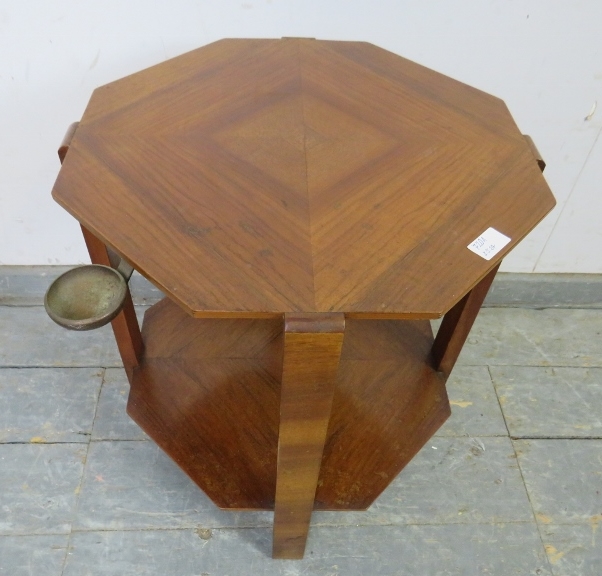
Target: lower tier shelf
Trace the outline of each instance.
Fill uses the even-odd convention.
[[[279,401],[283,346],[283,322],[278,320],[228,319],[194,319],[166,298],[146,312],[142,330],[145,347],[145,358],[135,372],[128,402],[128,413],[220,508],[245,510],[274,509],[279,417]],[[368,507],[437,430],[450,414],[444,379],[432,367],[430,358],[433,336],[429,321],[371,320],[347,319],[334,399],[314,508],[322,510],[362,510]]]

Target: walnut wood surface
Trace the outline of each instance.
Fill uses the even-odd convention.
[[[444,385],[501,259],[551,210],[555,202],[534,160],[530,142],[521,135],[502,101],[367,43],[286,39],[282,40],[222,40],[96,90],[77,129],[72,129],[59,153],[64,163],[52,193],[55,199],[80,221],[93,262],[109,264],[111,248],[157,285],[170,297],[148,310],[140,337],[131,299],[113,325],[131,386],[127,412],[221,508],[275,510],[274,557],[301,558],[313,509],[360,510],[370,505],[451,413]],[[490,226],[512,238],[510,244],[489,262],[472,253],[466,246]],[[450,309],[434,342],[427,318],[439,317]]]
[[[451,414],[444,381],[431,365],[430,352],[434,340],[429,321],[361,320],[348,319],[332,411],[314,508],[324,510],[366,510],[418,452]]]
[[[134,378],[128,402],[128,413],[219,507],[234,509],[273,509],[276,480],[276,452],[278,440],[280,381],[282,366],[282,320],[240,320],[222,319],[194,320],[167,298],[149,309],[145,315],[142,332],[145,344],[145,357]]]
[[[498,263],[478,284],[447,312],[441,324],[433,346],[432,353],[435,368],[443,373],[445,377],[449,376],[455,364],[479,311],[492,284],[500,265]],[[523,135],[529,146],[541,172],[545,170],[546,164],[530,136]]]
[[[283,367],[281,383],[280,418],[272,557],[277,558],[298,559],[303,557],[306,543],[330,416],[345,328],[345,319],[343,313],[329,314],[285,315]]]
[[[139,364],[142,358],[143,348],[143,342],[130,291],[128,286],[124,304],[122,310],[111,323],[118,348],[130,383],[132,382],[134,370]],[[105,245],[83,226],[81,228],[90,257],[92,263],[115,267],[111,252]]]
[[[445,377],[449,376],[455,364],[485,298],[498,270],[499,264],[449,311],[446,314],[439,328],[432,350],[434,367],[443,373]]]
[[[122,310],[115,319],[111,322],[118,347],[128,379],[132,381],[134,368],[138,366],[142,357],[143,349],[143,343],[131,295],[128,286],[125,300]],[[92,263],[116,268],[118,264],[115,259],[116,255],[87,229],[82,225],[81,227],[84,238]],[[75,121],[69,127],[58,150],[58,155],[62,165],[70,146],[74,135],[80,123]]]
[[[287,39],[279,40],[222,40],[95,90],[53,190],[54,198],[96,236],[120,254],[194,316],[277,316],[284,312],[344,312],[349,317],[429,318],[441,316],[495,266],[555,204],[552,196],[534,161],[531,151],[502,101],[367,43]],[[491,225],[513,239],[492,261],[483,260],[465,247]]]
[[[58,154],[61,164],[62,164],[69,149],[70,144],[73,137],[79,125],[79,122],[73,122],[68,128],[58,149]]]
[[[230,509],[274,509],[280,415],[280,384],[283,372],[283,319],[194,319],[167,298],[146,311],[142,332],[145,345],[144,359],[136,371],[128,403],[128,414],[164,449],[219,507]],[[332,510],[363,510],[369,506],[446,419],[450,413],[443,378],[433,369],[430,354],[434,338],[428,321],[361,320],[347,319],[332,409],[313,509]]]

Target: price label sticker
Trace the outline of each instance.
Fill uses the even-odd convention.
[[[490,260],[494,256],[508,244],[511,240],[511,239],[495,229],[490,227],[466,247],[473,252],[486,260]]]

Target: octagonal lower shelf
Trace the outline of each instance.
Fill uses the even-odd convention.
[[[193,319],[167,298],[148,310],[145,316],[142,331],[145,344],[145,357],[134,377],[128,402],[128,413],[221,509],[274,509],[279,417],[279,394],[282,363],[283,323],[278,319]],[[444,379],[432,369],[430,358],[433,335],[428,321],[357,320],[348,319],[331,418],[314,507],[323,510],[364,510],[371,504],[435,432],[450,414]]]

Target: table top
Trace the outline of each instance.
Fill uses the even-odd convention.
[[[73,139],[53,190],[55,200],[193,316],[267,317],[287,312],[343,312],[356,317],[432,318],[441,316],[481,279],[553,208],[555,202],[529,147],[501,100],[370,44],[306,39],[256,40],[222,40],[101,87],[94,92]],[[490,226],[512,239],[495,257],[487,261],[466,247]]]

